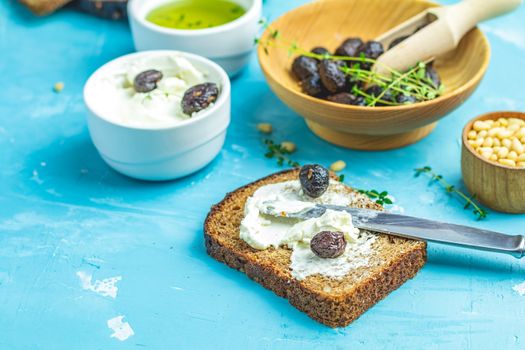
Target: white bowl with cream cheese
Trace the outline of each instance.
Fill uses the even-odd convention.
[[[176,179],[190,174],[204,167],[215,158],[223,146],[230,119],[230,81],[225,71],[212,61],[197,55],[176,51],[165,50],[161,51],[146,51],[122,56],[100,67],[87,81],[84,90],[84,99],[89,112],[87,121],[91,137],[98,151],[107,164],[119,172],[137,179],[158,181]],[[218,99],[207,108],[190,116],[183,113],[180,103],[184,93],[189,87],[206,82],[215,83],[219,89]],[[133,88],[133,79],[138,73],[151,69],[159,70],[164,73],[155,90],[147,93],[137,93]]]
[[[185,30],[168,28],[149,22],[146,17],[150,11],[162,5],[176,0],[130,0],[128,4],[128,15],[136,51],[172,49],[194,53],[209,58],[223,67],[230,76],[234,76],[249,62],[254,46],[254,40],[258,35],[260,28],[259,22],[262,15],[262,0],[230,0],[246,9],[246,13],[239,18],[226,24],[211,28],[192,30]]]

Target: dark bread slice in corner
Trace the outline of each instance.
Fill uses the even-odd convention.
[[[426,243],[380,234],[372,246],[373,250],[369,259],[369,266],[357,268],[351,271],[340,280],[332,279],[319,275],[310,276],[301,281],[292,277],[290,271],[290,262],[291,250],[284,248],[261,250],[255,250],[239,238],[240,224],[244,216],[244,206],[247,199],[260,187],[267,184],[297,179],[299,170],[289,170],[274,174],[240,188],[229,194],[219,203],[212,208],[205,221],[204,230],[205,242],[208,254],[215,259],[243,272],[252,279],[281,297],[287,298],[291,304],[314,319],[330,327],[343,327],[349,324],[371,307],[416,274],[426,262]],[[382,207],[374,203],[365,196],[359,195],[349,187],[349,194],[356,194],[355,207],[361,207],[382,210]]]
[[[18,1],[27,7],[35,14],[41,16],[49,14],[62,7],[73,0],[20,0]]]

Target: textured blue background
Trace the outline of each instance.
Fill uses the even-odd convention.
[[[525,299],[512,290],[512,286],[525,280],[524,265],[510,257],[430,245],[428,263],[418,275],[347,328],[334,330],[318,324],[242,274],[210,259],[203,248],[202,222],[211,205],[219,201],[226,192],[279,169],[273,161],[264,159],[261,138],[254,126],[261,121],[274,123],[276,141],[289,140],[298,143],[297,161],[328,164],[340,158],[348,162],[347,183],[363,188],[387,189],[407,214],[515,233],[525,233],[525,217],[490,213],[488,220],[477,223],[461,204],[435,187],[428,187],[425,179],[412,179],[412,168],[429,164],[454,184],[462,187],[460,169],[460,131],[465,122],[478,114],[495,110],[525,110],[523,87],[525,79],[525,7],[506,17],[482,25],[492,44],[493,58],[487,75],[477,92],[460,108],[444,119],[430,136],[418,144],[394,151],[373,153],[345,150],[326,143],[309,132],[301,119],[281,103],[267,87],[254,56],[249,68],[233,83],[233,118],[225,147],[216,160],[204,170],[182,180],[158,184],[133,181],[114,172],[104,164],[90,141],[85,121],[86,113],[81,92],[88,75],[103,63],[133,50],[128,25],[96,19],[67,9],[47,18],[35,18],[13,1],[3,0],[0,5],[0,300],[0,349],[216,348],[357,349],[396,348],[455,349],[523,349],[525,345]],[[92,273],[95,279],[122,275],[116,300],[82,290],[76,272]],[[136,334],[122,343],[111,337],[105,321],[122,314]],[[272,19],[305,1],[267,0],[264,14]],[[65,89],[58,95],[51,88],[57,81],[65,81]]]

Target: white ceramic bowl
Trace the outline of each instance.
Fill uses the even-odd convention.
[[[137,179],[162,181],[183,177],[204,167],[216,157],[224,143],[227,128],[230,122],[230,81],[225,71],[212,61],[194,54],[172,51],[147,51],[122,56],[100,67],[88,80],[84,88],[84,99],[89,111],[88,118],[89,131],[94,144],[105,162],[118,172]],[[169,55],[177,53],[187,59],[198,69],[208,72],[207,81],[216,83],[220,88],[219,96],[215,104],[190,119],[179,122],[173,126],[157,128],[142,128],[126,126],[113,122],[114,118],[108,115],[101,103],[99,84],[100,80],[117,71],[124,65],[132,60],[154,55]]]
[[[230,0],[246,8],[247,12],[239,18],[223,25],[211,28],[194,30],[183,30],[167,28],[149,22],[145,18],[150,11],[160,5],[177,0],[130,0],[128,4],[128,14],[136,51],[166,49],[179,50],[194,53],[209,58],[223,67],[231,77],[236,74],[248,63],[254,44],[254,40],[257,36],[260,29],[259,21],[262,14],[262,0]]]

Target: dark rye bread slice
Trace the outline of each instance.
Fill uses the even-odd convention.
[[[291,304],[314,319],[330,327],[343,327],[349,324],[371,307],[416,274],[426,262],[426,243],[380,234],[373,244],[368,266],[354,269],[341,279],[333,279],[318,275],[312,275],[300,281],[291,276],[290,267],[291,250],[284,248],[261,250],[255,250],[239,238],[240,223],[244,216],[244,207],[246,200],[262,185],[298,179],[298,170],[289,170],[274,174],[240,188],[229,194],[219,203],[211,208],[204,225],[205,242],[208,254],[215,259],[243,272],[252,279],[278,295],[288,299]],[[356,197],[355,206],[380,210],[383,208],[348,187],[349,195]]]

